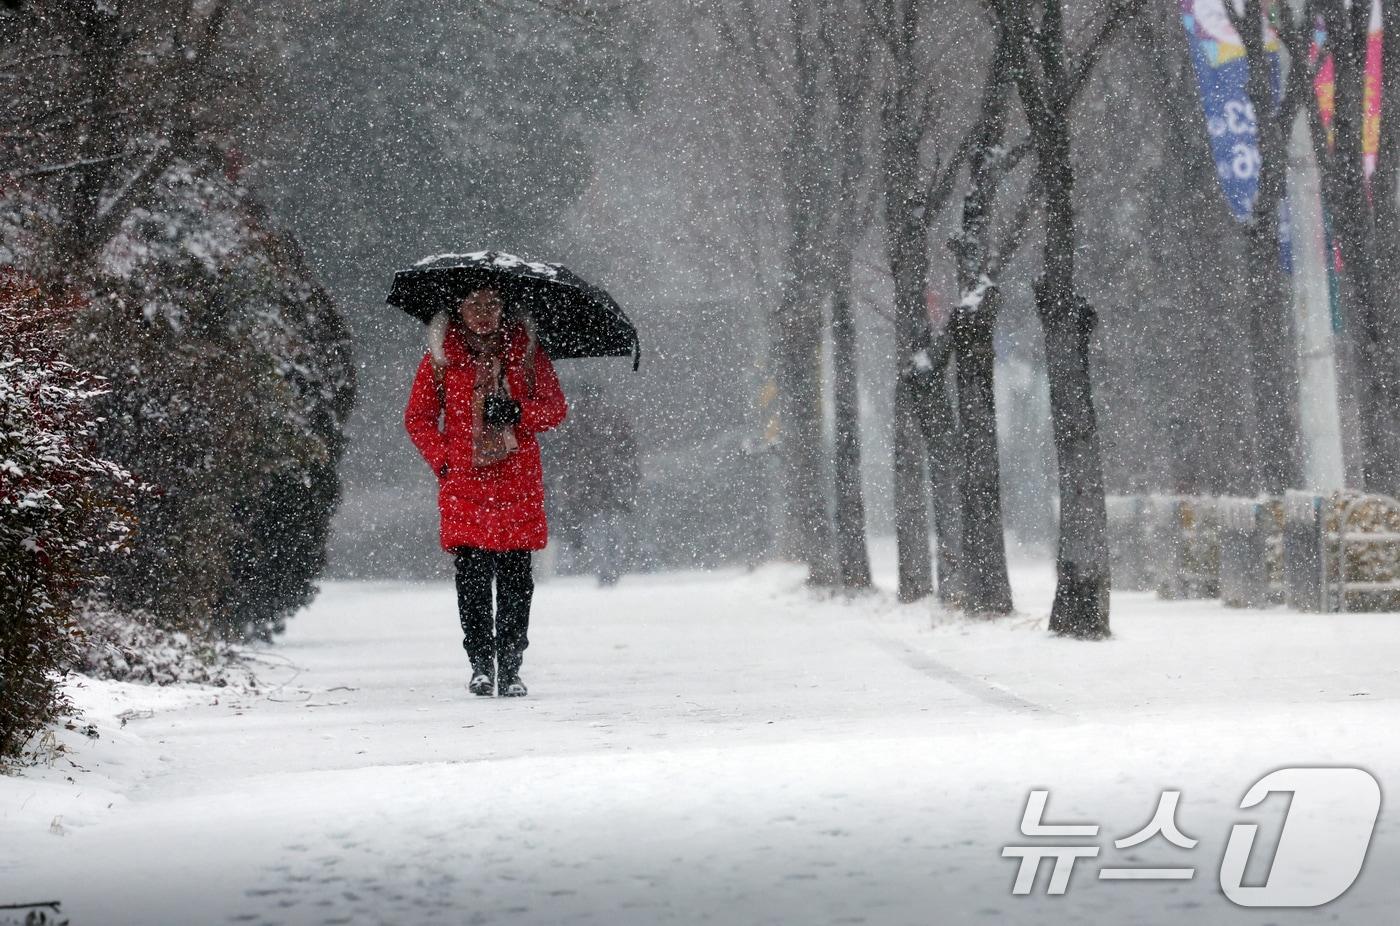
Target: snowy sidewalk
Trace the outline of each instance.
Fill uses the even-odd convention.
[[[801,589],[794,571],[628,578],[614,591],[569,579],[540,584],[524,674],[532,695],[521,701],[471,698],[448,585],[332,584],[271,651],[262,679],[280,687],[256,697],[167,692],[155,715],[112,730],[73,759],[93,771],[0,780],[0,903],[59,900],[72,924],[334,923],[921,924],[975,922],[1195,923],[1390,922],[1399,897],[1400,831],[1384,808],[1365,871],[1349,893],[1321,910],[1242,910],[1220,895],[1217,873],[1231,823],[1261,821],[1277,830],[1287,798],[1271,798],[1263,813],[1237,809],[1246,788],[1276,767],[1312,765],[1362,766],[1387,788],[1400,783],[1400,616],[1229,612],[1214,603],[1161,603],[1146,595],[1115,596],[1115,640],[1092,645],[1049,638],[1042,628],[1052,584],[1047,565],[1017,570],[1019,616],[984,625],[872,596],[852,603],[819,601]],[[1098,839],[1049,841],[1101,845],[1100,857],[1079,862],[1066,895],[1046,898],[1044,871],[1033,896],[1011,896],[1016,867],[1001,848],[1032,843],[1017,832],[1031,787],[1052,790],[1046,821],[1102,824]],[[1158,838],[1130,850],[1112,844],[1146,825],[1164,788],[1182,790],[1179,826],[1201,844],[1188,852]],[[1097,879],[1101,867],[1136,865],[1195,867],[1189,882],[1111,883]],[[97,712],[144,694],[98,684],[83,695]]]

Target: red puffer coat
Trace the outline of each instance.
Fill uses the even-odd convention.
[[[510,331],[504,375],[511,396],[521,404],[521,421],[514,427],[519,449],[502,460],[475,469],[472,464],[472,400],[475,372],[458,326],[450,326],[443,344],[447,365],[443,372],[444,407],[443,428],[439,430],[439,402],[431,355],[425,354],[415,378],[405,414],[405,425],[410,437],[434,473],[440,474],[445,463],[448,475],[439,477],[440,542],[445,551],[464,545],[491,550],[543,550],[547,541],[542,465],[536,434],[556,427],[565,419],[567,407],[555,370],[542,349],[534,352],[533,390],[524,363],[528,340],[524,330]]]

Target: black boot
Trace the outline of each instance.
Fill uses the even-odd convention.
[[[473,664],[472,670],[472,675],[467,687],[472,694],[480,696],[490,696],[494,694],[495,680],[491,665]]]
[[[494,692],[495,681],[489,674],[474,672],[467,686],[469,691],[473,694],[479,696],[492,696]]]
[[[518,673],[513,672],[509,674],[502,673],[499,697],[522,697],[528,694],[528,690]]]

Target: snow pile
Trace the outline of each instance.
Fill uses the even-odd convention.
[[[73,714],[67,722],[50,728],[30,743],[32,763],[13,775],[0,776],[0,873],[46,844],[84,829],[129,806],[128,794],[164,763],[155,743],[141,734],[150,728],[152,721],[173,711],[217,702],[231,691],[190,685],[154,686],[101,680],[72,675],[63,686]],[[35,900],[23,879],[11,888],[0,874],[0,890],[7,902]],[[1,917],[0,926],[10,925]]]

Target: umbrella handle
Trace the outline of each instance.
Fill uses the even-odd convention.
[[[633,371],[636,372],[639,368],[641,352],[639,337],[634,336],[633,363]]]

